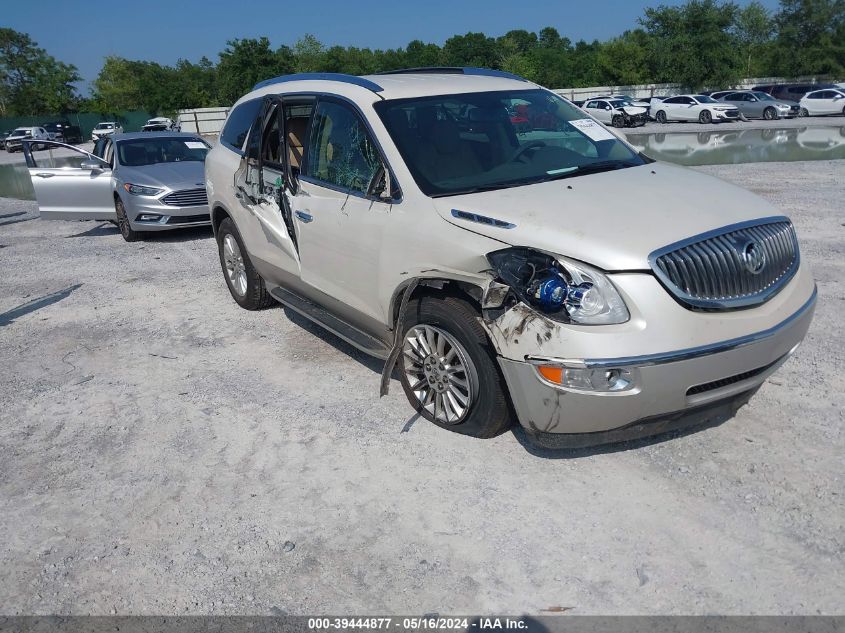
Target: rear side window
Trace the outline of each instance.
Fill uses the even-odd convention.
[[[263,101],[259,98],[245,102],[236,107],[231,113],[221,133],[220,142],[240,153],[246,140],[250,127],[258,115]]]

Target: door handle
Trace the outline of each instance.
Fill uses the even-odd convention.
[[[56,174],[50,173],[36,173],[35,175],[41,178],[49,178],[54,176]]]
[[[313,221],[313,216],[309,213],[300,210],[296,210],[295,215],[304,223],[309,223]]]

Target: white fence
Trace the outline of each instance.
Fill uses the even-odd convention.
[[[179,123],[183,132],[192,132],[207,135],[219,134],[230,108],[219,108],[204,108],[180,110],[178,116]]]

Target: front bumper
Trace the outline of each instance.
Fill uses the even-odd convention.
[[[735,411],[743,397],[757,388],[784,362],[803,340],[812,319],[816,298],[815,289],[808,300],[788,318],[765,330],[721,342],[664,353],[617,358],[567,359],[534,358],[524,361],[499,358],[518,419],[530,436],[542,445],[581,447],[643,437],[686,426],[706,423],[711,416],[722,417],[731,406]],[[556,364],[566,367],[627,368],[637,377],[635,386],[628,391],[606,392],[576,390],[549,383],[538,374],[537,364]],[[547,435],[560,435],[551,442]]]
[[[735,110],[719,111],[713,111],[713,119],[718,120],[740,120],[740,113],[738,109]]]
[[[130,195],[122,196],[127,215],[131,228],[138,231],[164,231],[180,228],[204,226],[210,225],[210,213],[208,205],[182,206],[167,205],[157,198],[145,196]],[[141,219],[145,216],[149,216],[149,219]]]

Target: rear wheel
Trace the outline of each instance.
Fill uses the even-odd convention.
[[[227,285],[234,300],[243,308],[249,310],[257,310],[265,308],[273,304],[274,300],[267,290],[264,281],[255,269],[249,257],[239,233],[233,221],[227,217],[221,223],[217,232],[217,236],[219,255],[221,265]]]
[[[712,113],[708,110],[703,110],[700,114],[698,118],[699,122],[703,124],[708,124],[712,122]]]
[[[442,297],[425,297],[410,302],[407,308],[400,368],[403,389],[411,404],[418,413],[438,426],[459,433],[480,438],[494,437],[508,429],[512,424],[505,383],[488,340],[478,320],[478,313],[470,303],[458,297]]]
[[[122,200],[121,201],[118,197],[115,202],[117,221],[117,225],[125,242],[133,242],[144,239],[144,233],[135,230],[131,228]]]
[[[764,119],[769,120],[773,120],[777,118],[777,113],[774,107],[768,107],[764,110],[763,115]]]
[[[659,111],[656,116],[656,119],[659,123],[663,124],[667,123],[667,117],[665,111]]]

